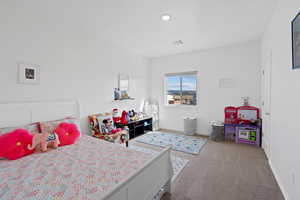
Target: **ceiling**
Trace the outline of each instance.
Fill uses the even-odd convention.
[[[72,32],[83,32],[88,33],[91,38],[98,40],[105,40],[143,56],[148,57],[157,57],[203,49],[211,48],[258,39],[261,35],[272,13],[277,0],[167,0],[60,0],[50,0],[46,1],[30,0],[25,1],[11,0],[6,2],[7,6],[16,6],[23,19],[27,18],[32,21],[44,19],[45,24],[39,24],[43,27],[54,25],[53,30],[63,29]],[[161,20],[160,16],[165,13],[171,14],[172,19],[167,22]],[[183,45],[174,45],[173,43],[178,40],[183,40]]]

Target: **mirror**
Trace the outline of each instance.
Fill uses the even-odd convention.
[[[122,91],[128,91],[129,89],[129,75],[121,74],[119,74],[119,90]]]

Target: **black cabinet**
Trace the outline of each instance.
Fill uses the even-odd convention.
[[[152,131],[152,118],[147,118],[143,119],[136,121],[129,122],[129,123],[125,125],[123,124],[117,123],[116,126],[118,128],[124,128],[122,127],[126,126],[130,129],[129,130],[130,139],[132,139],[141,135],[147,132],[148,131]]]

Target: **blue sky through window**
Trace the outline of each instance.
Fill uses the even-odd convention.
[[[171,77],[167,77],[167,90],[181,90],[180,85],[180,78],[182,78],[182,90],[185,91],[195,91],[197,83],[196,76],[169,76]]]

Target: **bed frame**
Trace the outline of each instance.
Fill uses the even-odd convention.
[[[152,200],[153,198],[161,189],[164,185],[164,191],[160,192],[162,194],[166,192],[171,192],[171,179],[173,175],[173,170],[170,156],[171,152],[171,147],[166,148],[146,164],[143,168],[139,170],[126,181],[118,184],[108,193],[101,199],[106,200]],[[57,101],[55,102],[8,102],[0,103],[0,127],[12,127],[19,126],[35,122],[61,119],[69,116],[80,118],[79,109],[79,105],[77,101]]]

